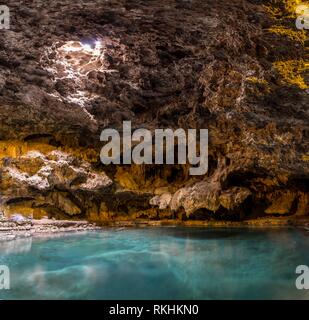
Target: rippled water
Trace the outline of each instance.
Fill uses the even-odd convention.
[[[292,298],[309,299],[309,290],[297,290],[295,286],[295,267],[301,264],[309,265],[309,236],[304,232],[294,229],[211,229],[189,228],[147,228],[143,229],[108,230],[82,234],[74,234],[42,239],[29,239],[0,243],[0,265],[8,265],[11,271],[11,290],[0,290],[0,299],[285,299]]]

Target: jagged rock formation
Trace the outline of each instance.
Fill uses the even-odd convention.
[[[0,142],[1,168],[0,193],[1,209],[5,214],[20,213],[42,216],[85,218],[98,221],[113,219],[215,218],[232,219],[277,215],[309,215],[308,174],[309,101],[305,57],[306,32],[295,29],[294,18],[290,11],[296,1],[231,0],[167,0],[51,1],[21,1],[9,0],[7,4],[11,10],[11,30],[0,30]],[[187,166],[150,165],[142,166],[102,166],[99,157],[100,146],[99,135],[103,128],[121,128],[123,120],[131,120],[134,128],[208,128],[210,135],[210,169],[206,176],[190,178]]]

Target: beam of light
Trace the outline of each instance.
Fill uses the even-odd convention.
[[[92,51],[93,50],[89,44],[82,44],[83,49],[87,51]]]
[[[92,120],[94,120],[92,115],[87,111],[86,106],[94,99],[98,98],[97,94],[88,90],[86,85],[89,81],[88,74],[93,71],[100,72],[104,72],[106,71],[104,59],[104,47],[102,41],[98,40],[91,41],[68,41],[61,45],[56,43],[46,51],[45,69],[52,73],[54,76],[54,81],[65,80],[70,80],[74,84],[74,88],[63,95],[55,91],[55,95],[61,100],[66,100],[67,102],[79,105],[87,114]],[[47,57],[53,52],[53,58]]]

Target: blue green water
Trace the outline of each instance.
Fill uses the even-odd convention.
[[[144,228],[119,230],[109,229],[98,232],[65,235],[42,239],[34,238],[0,243],[0,265],[6,265],[10,268],[11,290],[0,290],[0,299],[297,299],[309,299],[309,290],[297,290],[295,286],[296,275],[295,270],[297,265],[309,265],[309,236],[304,232],[294,229],[211,229],[189,228]]]

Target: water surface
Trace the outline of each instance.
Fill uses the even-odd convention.
[[[295,286],[295,269],[297,265],[309,265],[309,235],[296,229],[226,229],[178,228],[158,228],[127,229],[121,230],[107,229],[102,231],[79,234],[70,234],[41,239],[37,238],[12,241],[0,243],[0,265],[8,265],[11,271],[11,290],[0,290],[0,299],[297,299],[309,299],[309,290],[297,290]]]

